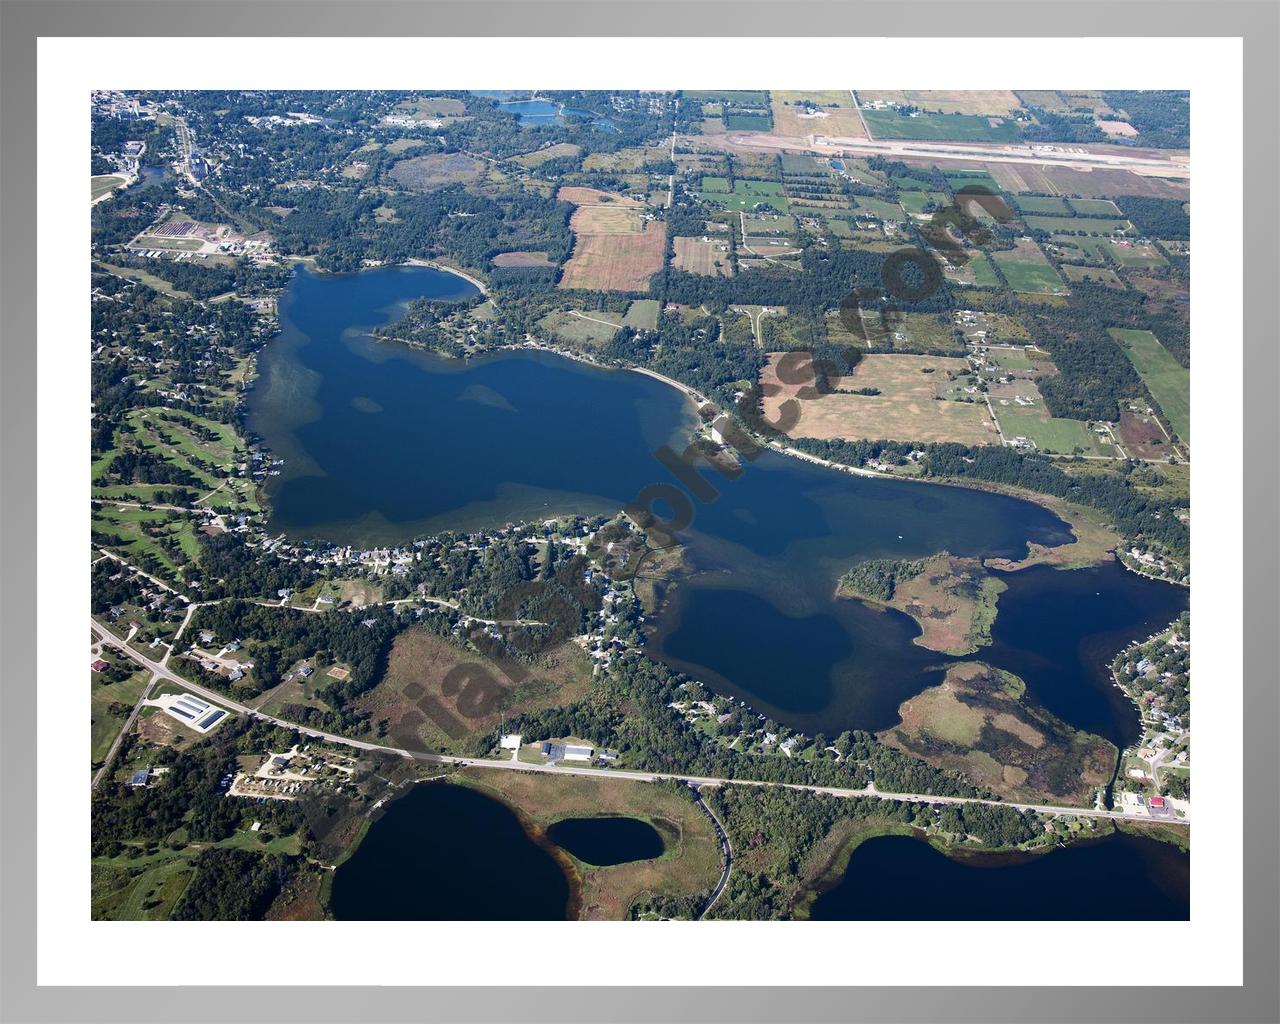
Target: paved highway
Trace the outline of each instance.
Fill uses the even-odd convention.
[[[981,803],[1049,814],[1071,814],[1076,816],[1122,820],[1150,820],[1145,816],[1085,807],[1022,803],[996,800],[880,791],[872,784],[860,789],[816,786],[791,783],[667,774],[615,769],[606,769],[443,755],[397,748],[325,732],[257,711],[176,674],[163,663],[150,660],[115,636],[96,620],[91,618],[91,628],[94,634],[161,678],[180,684],[188,690],[226,708],[300,733],[311,738],[366,751],[384,753],[428,763],[496,770],[513,770],[539,773],[581,775],[599,778],[645,782],[673,780],[696,787],[726,785],[775,786],[824,794],[840,798],[866,797],[912,803],[949,804]],[[1172,823],[1191,824],[1184,817]]]

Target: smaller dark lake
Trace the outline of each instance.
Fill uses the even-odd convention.
[[[1095,842],[1082,842],[1044,854],[992,854],[952,859],[922,840],[905,836],[884,836],[867,840],[855,849],[841,882],[815,899],[810,911],[812,920],[1189,920],[1190,855],[1168,844],[1122,832]]]
[[[528,836],[514,813],[504,804],[461,784],[420,783],[399,799],[371,827],[353,855],[334,874],[330,900],[331,911],[339,920],[564,920],[569,918],[571,887],[557,860]]]
[[[594,866],[608,866],[658,857],[664,852],[665,846],[660,833],[648,823],[636,818],[617,816],[604,817],[570,818],[556,822],[547,829],[547,837],[579,860]]]

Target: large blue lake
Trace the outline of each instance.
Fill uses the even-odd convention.
[[[302,269],[280,303],[282,332],[260,357],[261,378],[250,399],[251,427],[286,464],[269,486],[273,529],[299,537],[368,544],[395,543],[445,528],[482,528],[565,513],[612,514],[651,484],[678,481],[651,453],[664,442],[681,451],[696,420],[693,408],[677,390],[637,372],[601,369],[542,352],[503,352],[461,362],[371,338],[367,329],[391,321],[411,298],[459,299],[474,289],[455,276],[423,268],[391,268],[351,275],[317,275]],[[698,574],[672,588],[650,643],[650,653],[794,728],[834,735],[847,728],[881,729],[895,723],[899,703],[941,679],[944,658],[910,642],[919,630],[909,618],[833,598],[836,580],[853,562],[872,557],[915,557],[946,549],[956,554],[1021,557],[1030,541],[1056,545],[1071,540],[1065,525],[1041,506],[1002,496],[954,487],[858,477],[766,451],[732,481],[706,471],[719,496],[695,507],[694,521],[682,535]],[[1137,716],[1108,679],[1105,664],[1122,645],[1168,622],[1187,606],[1185,590],[1135,576],[1114,564],[1077,572],[1037,569],[1008,575],[991,646],[978,656],[1023,675],[1033,695],[1066,720],[1122,743],[1134,737]]]

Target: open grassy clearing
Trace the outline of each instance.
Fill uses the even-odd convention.
[[[940,767],[960,771],[975,783],[1010,799],[1033,800],[1090,804],[1097,788],[1108,781],[1117,751],[1109,742],[1091,734],[1079,732],[1026,699],[1025,684],[1018,677],[977,661],[951,666],[943,683],[910,699],[899,707],[900,725],[879,733],[880,740]]]
[[[860,103],[867,104],[879,102],[914,106],[927,111],[949,114],[964,114],[986,116],[1008,116],[1022,107],[1022,102],[1017,94],[1008,90],[857,90]]]
[[[673,266],[677,269],[705,276],[732,276],[732,267],[729,257],[727,240],[705,235],[701,238],[689,237],[676,237],[673,241],[674,249]]]
[[[1167,261],[1154,243],[1146,241],[1107,240],[1105,249],[1115,261],[1125,268],[1149,269],[1166,265]]]
[[[544,331],[555,340],[573,347],[582,346],[597,348],[607,344],[617,332],[622,320],[617,314],[592,311],[584,316],[568,311],[554,311],[537,320],[537,327]]]
[[[736,178],[731,191],[727,179],[711,176],[703,176],[701,183],[702,196],[704,200],[729,210],[742,211],[752,210],[763,205],[785,213],[789,206],[782,184],[778,182]]]
[[[1067,455],[1075,453],[1119,458],[1120,454],[1117,448],[1082,421],[1048,416],[1045,408],[1029,409],[1013,406],[1003,407],[993,402],[997,420],[1006,438],[1024,437],[1033,442],[1038,450],[1046,453]]]
[[[1105,235],[1131,233],[1133,228],[1129,220],[1082,217],[1025,216],[1024,221],[1029,228],[1047,232],[1075,232],[1093,235]]]
[[[934,191],[900,191],[898,197],[900,206],[907,214],[918,215],[925,213],[926,208],[940,209],[946,206],[948,199],[945,193]]]
[[[670,148],[664,144],[644,147],[631,147],[620,149],[612,153],[602,152],[592,152],[583,160],[583,169],[589,171],[636,171],[648,165],[664,163],[670,159]]]
[[[1010,288],[1016,292],[1028,294],[1066,294],[1068,290],[1042,252],[1034,242],[1024,239],[1019,241],[1015,249],[990,253],[990,257],[1003,274]]]
[[[1000,440],[984,403],[940,400],[937,390],[946,383],[947,373],[966,374],[969,366],[964,359],[935,356],[869,354],[864,357],[852,374],[832,380],[833,392],[799,402],[799,421],[787,433],[797,437],[861,439],[887,439],[909,441],[952,441],[965,444],[995,444]],[[778,392],[764,400],[765,415],[776,423],[781,405],[803,386],[778,382],[776,366],[780,353],[773,353],[761,376],[762,383],[777,386]],[[854,392],[872,388],[880,393],[873,395],[840,392]]]
[[[131,563],[151,572],[167,582],[180,586],[184,579],[182,566],[195,560],[199,553],[193,520],[190,516],[162,511],[104,506],[94,508],[91,518],[91,527],[95,542],[107,547]]]
[[[127,719],[128,712],[118,715],[111,712],[110,708],[114,705],[131,708],[140,698],[150,677],[148,671],[140,670],[127,678],[117,682],[102,684],[95,673],[91,686],[91,732],[90,743],[92,764],[97,765],[104,759],[112,743]]]
[[[1008,587],[1004,582],[986,572],[979,559],[957,557],[943,552],[913,564],[900,566],[890,595],[886,598],[884,593],[863,593],[858,587],[864,586],[857,568],[842,577],[836,591],[837,596],[861,600],[875,607],[890,607],[909,615],[922,630],[913,642],[929,650],[956,656],[972,653],[991,641],[990,629],[996,615],[998,596]]]
[[[411,628],[401,633],[394,642],[383,678],[352,705],[356,711],[368,711],[375,722],[385,719],[393,736],[416,735],[425,750],[456,751],[467,747],[468,741],[488,733],[505,717],[570,703],[585,696],[591,681],[591,665],[583,650],[570,642],[545,653],[530,670],[530,677],[516,686],[499,667],[480,654],[444,640],[424,628]],[[470,716],[462,714],[458,700],[444,692],[446,675],[461,664],[482,664],[494,680],[500,681],[503,693]]]
[[[543,268],[556,266],[544,252],[516,251],[496,254],[491,261],[495,267],[504,268],[530,268],[534,267]]]
[[[1115,339],[1132,363],[1179,439],[1190,445],[1190,373],[1159,342],[1156,336],[1149,331],[1114,328],[1109,328],[1109,333]]]
[[[108,174],[110,175],[91,176],[91,199],[95,200],[123,186],[126,180],[122,175]]]
[[[1018,210],[1025,214],[1054,215],[1064,215],[1070,212],[1065,199],[1052,196],[1042,196],[1020,195],[1015,200],[1015,204]]]
[[[390,168],[389,177],[399,185],[407,189],[419,191],[429,191],[456,183],[468,183],[477,181],[486,167],[482,162],[472,157],[456,153],[431,153],[398,161]]]
[[[1103,199],[1083,199],[1071,198],[1066,201],[1072,210],[1078,215],[1088,217],[1117,217],[1123,213],[1114,201]]]
[[[806,137],[814,134],[845,138],[866,138],[866,133],[862,121],[853,104],[852,96],[848,90],[811,90],[789,91],[775,90],[771,92],[772,98],[773,134],[788,137]]]
[[[856,209],[860,212],[879,220],[895,223],[903,222],[906,218],[902,207],[895,203],[871,197],[858,196],[855,201]]]
[[[622,326],[638,329],[652,330],[657,328],[659,312],[659,301],[654,299],[642,299],[631,302],[622,320]]]
[[[929,114],[905,115],[894,109],[863,109],[862,114],[872,137],[877,140],[899,139],[974,142],[1016,142],[1022,137],[1014,121],[999,118],[964,114]]]
[[[562,818],[613,815],[634,817],[651,823],[661,834],[667,850],[657,858],[605,867],[591,866],[562,853],[572,864],[582,885],[581,920],[624,920],[635,902],[649,895],[695,896],[712,889],[719,877],[722,864],[719,843],[708,819],[694,803],[666,786],[642,784],[611,779],[465,769],[454,777],[456,782],[479,789],[515,808],[526,823],[539,833]]]
[[[557,143],[513,158],[514,162],[528,168],[534,168],[552,160],[570,157],[577,157],[581,152],[581,147],[575,144],[567,143]]]
[[[1063,265],[1059,269],[1068,282],[1073,283],[1082,281],[1099,284],[1109,288],[1124,289],[1124,283],[1111,268]]]
[[[661,224],[650,222],[638,233],[578,234],[575,229],[575,244],[572,258],[565,264],[559,287],[566,289],[607,290],[629,292],[648,292],[652,277],[662,269],[665,245],[665,230]]]

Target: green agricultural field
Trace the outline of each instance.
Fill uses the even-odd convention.
[[[1144,269],[1164,266],[1167,262],[1156,247],[1149,243],[1140,243],[1118,244],[1108,240],[1105,244],[1105,250],[1121,267]]]
[[[742,107],[766,107],[770,101],[769,93],[765,91],[725,90],[686,90],[682,92],[683,98],[694,103],[722,103]]]
[[[905,218],[902,207],[895,203],[868,197],[857,197],[856,202],[857,209],[879,220],[891,222],[902,222]]]
[[[608,343],[616,333],[622,322],[618,314],[591,311],[581,315],[575,311],[555,311],[537,321],[537,326],[546,332],[556,341],[571,345],[584,345],[590,347],[599,347]]]
[[[1130,222],[1125,219],[1082,217],[1025,216],[1024,220],[1029,228],[1049,232],[1081,232],[1093,235],[1109,235],[1117,233],[1129,233],[1133,230]]]
[[[1110,328],[1109,332],[1129,358],[1179,439],[1190,444],[1190,373],[1160,343],[1153,333],[1143,330]]]
[[[1076,235],[1072,236],[1056,235],[1051,238],[1051,242],[1065,250],[1065,258],[1099,264],[1106,264],[1110,249],[1110,244],[1107,239],[1096,236]]]
[[[954,192],[958,192],[968,186],[978,186],[986,189],[994,193],[999,193],[1001,189],[993,177],[987,171],[961,170],[959,171],[944,171],[943,175]]]
[[[1059,269],[1069,282],[1073,283],[1082,281],[1100,284],[1110,288],[1123,290],[1124,286],[1123,282],[1114,271],[1107,267],[1096,267],[1063,265]]]
[[[1063,294],[1067,292],[1065,285],[1037,247],[1023,244],[1014,250],[991,253],[991,258],[1000,269],[1012,290],[1028,294]]]
[[[989,254],[983,253],[978,253],[969,261],[974,273],[974,283],[976,287],[985,288],[996,288],[1000,286],[1000,281],[990,262]]]
[[[110,192],[123,185],[125,180],[121,175],[109,175],[95,176],[91,178],[91,198],[96,200],[101,196]]]
[[[1115,217],[1123,213],[1113,201],[1104,199],[1070,199],[1066,201],[1077,214],[1084,216]]]
[[[949,198],[942,192],[902,191],[899,195],[899,202],[903,210],[908,214],[921,214],[925,212],[926,207],[932,204],[937,208],[946,207]]]
[[[701,187],[705,199],[720,204],[728,209],[738,211],[754,209],[758,205],[767,205],[780,212],[787,212],[788,202],[783,192],[783,186],[780,182],[735,178],[733,191],[729,192],[729,182],[723,177],[704,176]]]
[[[769,113],[750,111],[748,112],[727,112],[724,117],[726,128],[731,131],[767,131],[772,128],[772,119]]]
[[[1119,452],[1114,446],[1101,440],[1083,421],[1063,418],[1045,418],[1041,413],[1022,409],[995,407],[996,418],[1006,438],[1025,437],[1032,441],[1040,451],[1053,454],[1074,454],[1078,449],[1081,454],[1119,457]]]
[[[1064,215],[1070,212],[1065,200],[1061,197],[1051,196],[1031,196],[1021,195],[1016,197],[1014,201],[1019,211],[1025,214],[1058,215]]]
[[[117,716],[108,711],[112,705],[132,707],[140,699],[149,678],[149,672],[141,670],[118,682],[102,684],[97,675],[93,676],[91,695],[91,763],[97,765],[103,760],[127,719],[127,713]]]
[[[627,310],[622,322],[623,326],[635,328],[652,330],[656,328],[659,314],[659,301],[654,299],[646,299],[633,301]]]
[[[994,125],[988,117],[974,115],[922,113],[915,117],[901,114],[895,109],[872,110],[864,108],[863,116],[874,139],[901,139],[984,142],[1013,142],[1022,138],[1015,122],[1005,119]]]

